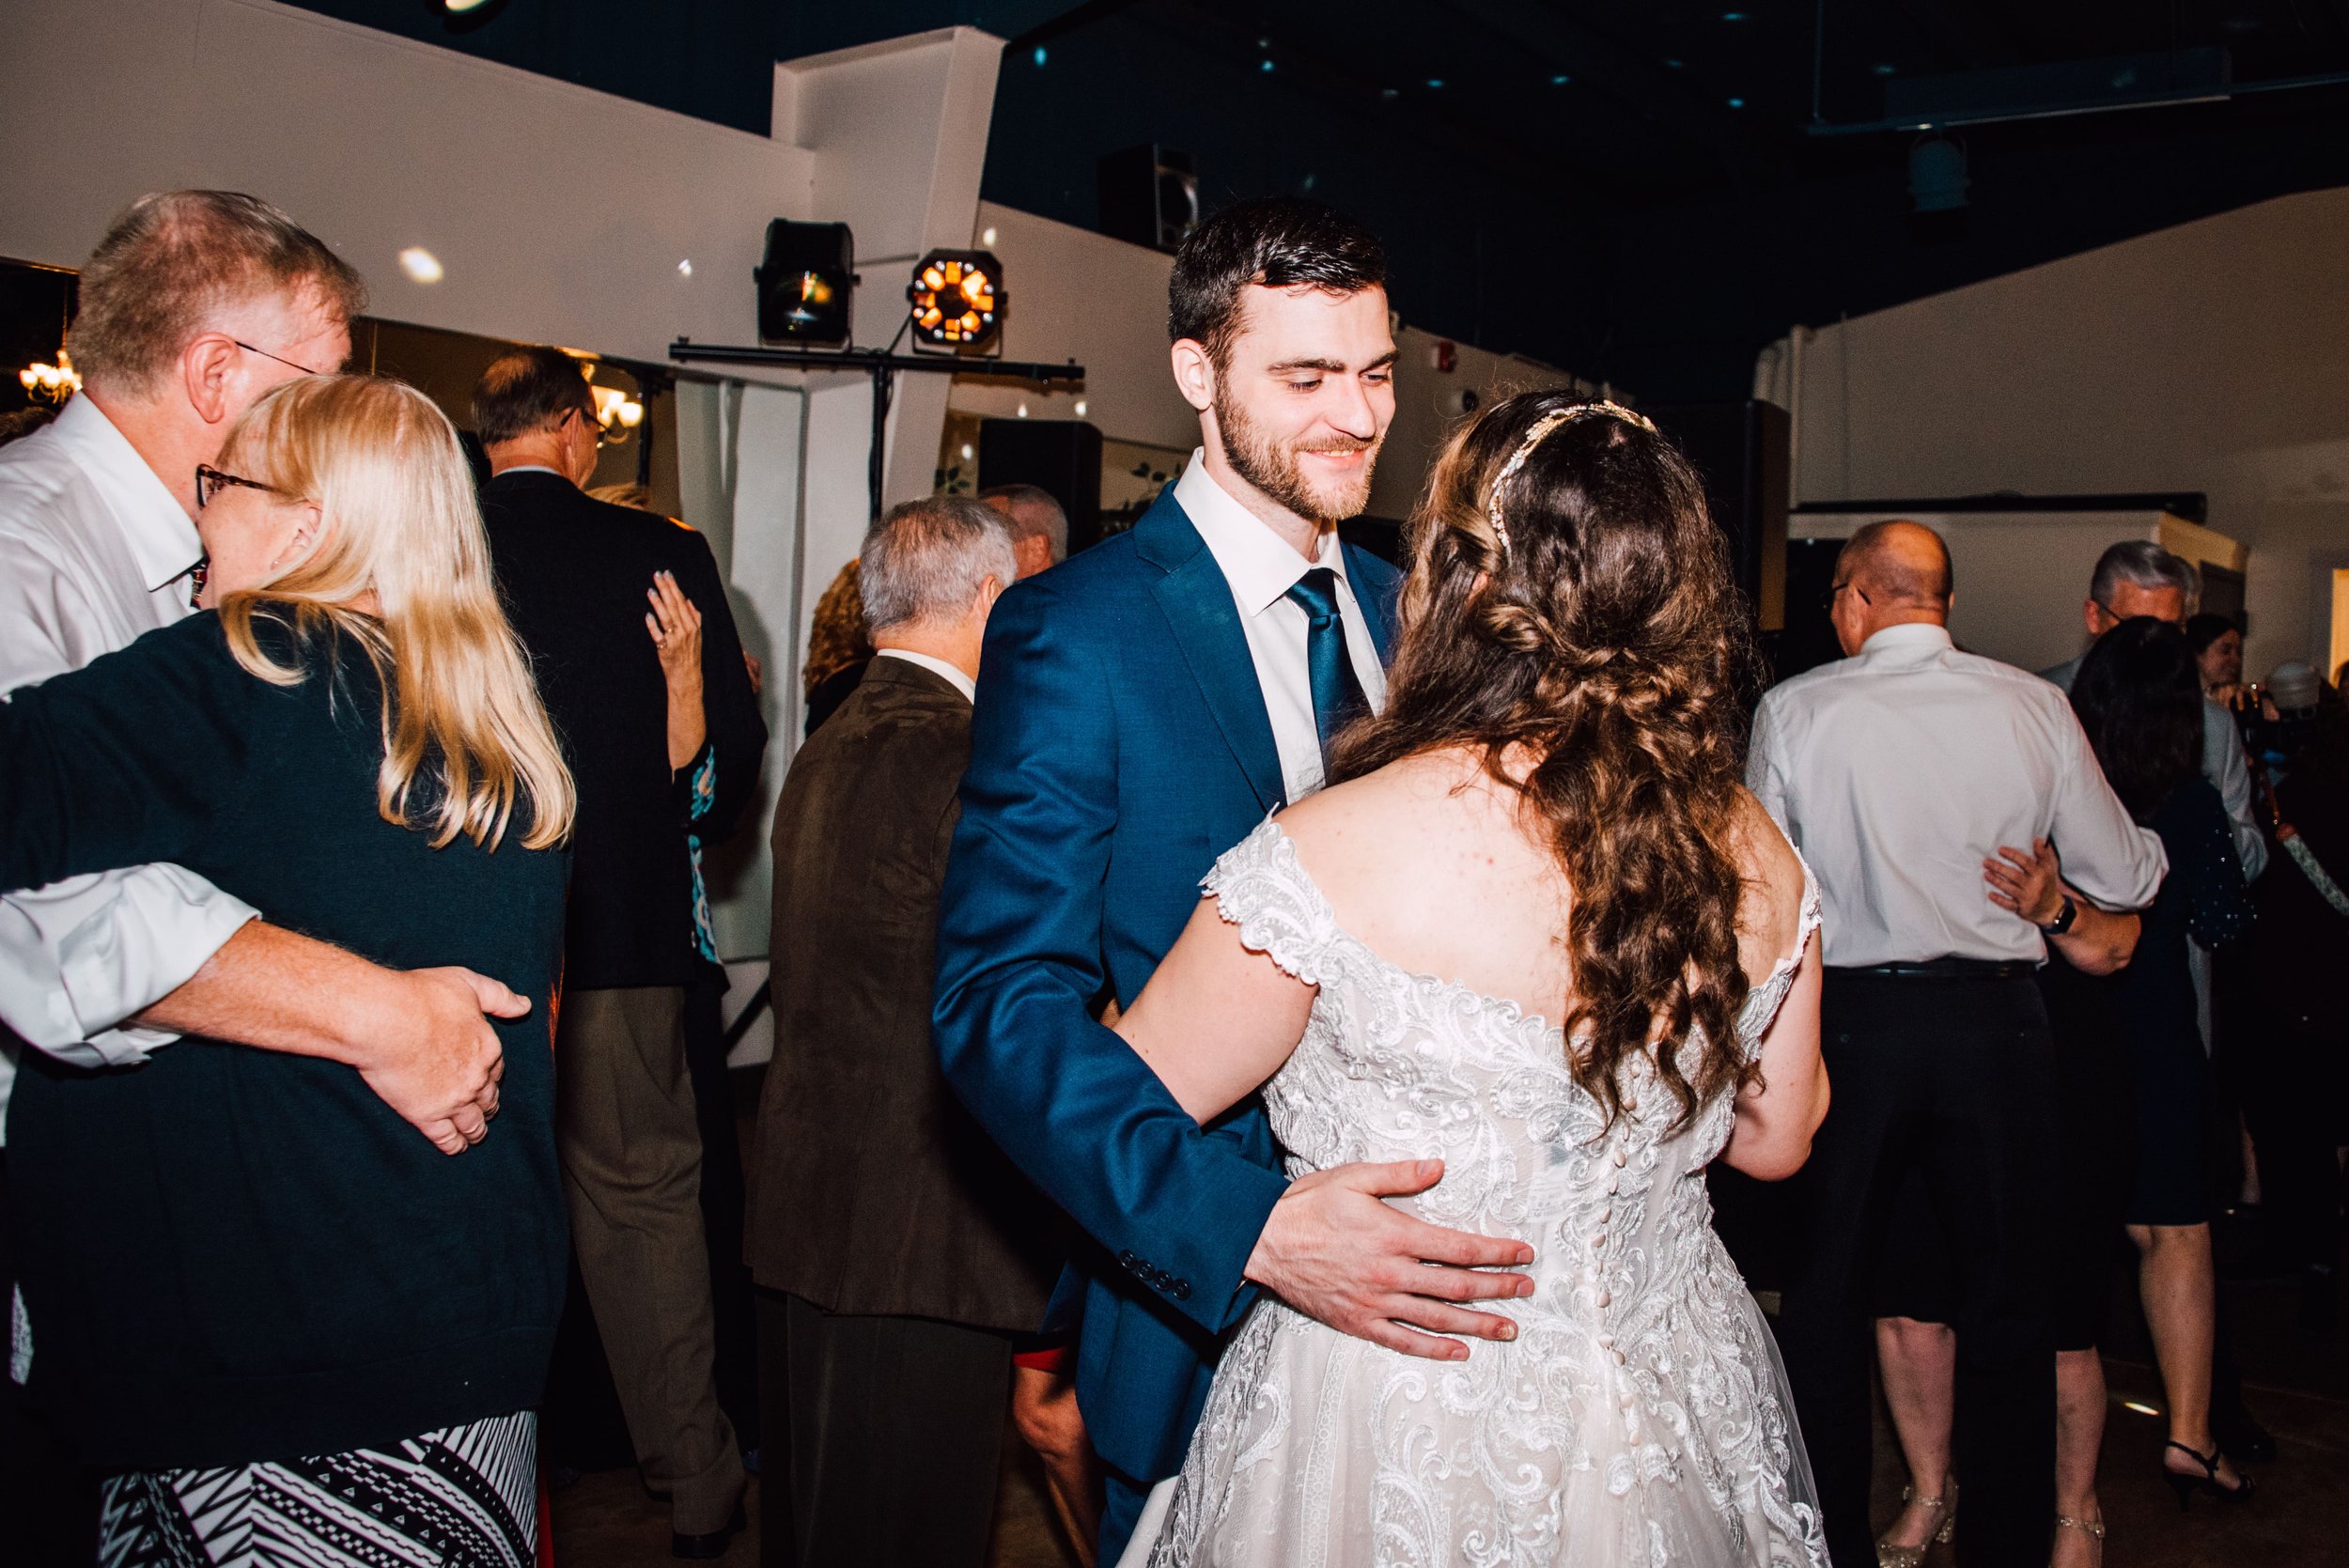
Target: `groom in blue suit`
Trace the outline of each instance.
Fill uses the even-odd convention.
[[[935,1030],[946,1076],[978,1119],[1095,1244],[1064,1278],[1057,1309],[1082,1302],[1077,1399],[1110,1476],[1100,1553],[1112,1562],[1132,1532],[1151,1485],[1179,1469],[1225,1337],[1263,1288],[1340,1330],[1438,1359],[1466,1354],[1452,1333],[1500,1338],[1503,1321],[1456,1303],[1519,1294],[1520,1277],[1488,1270],[1531,1261],[1516,1243],[1429,1227],[1382,1202],[1433,1186],[1439,1164],[1346,1167],[1288,1182],[1261,1103],[1252,1099],[1202,1129],[1120,1037],[1095,1020],[1104,995],[1129,1006],[1194,909],[1212,862],[1279,807],[1319,787],[1332,732],[1383,700],[1398,581],[1394,568],[1336,537],[1335,523],[1361,511],[1394,404],[1383,257],[1375,238],[1329,209],[1299,200],[1238,203],[1201,226],[1175,259],[1169,293],[1177,386],[1200,413],[1203,448],[1133,529],[1005,592],[988,625],[967,772],[941,912]]]

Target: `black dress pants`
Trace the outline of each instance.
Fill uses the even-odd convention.
[[[1912,1170],[1919,1173],[1952,1254],[1957,1343],[1955,1462],[1965,1499],[1960,1560],[2003,1567],[2045,1561],[2053,1510],[2055,1403],[2053,1350],[2046,1304],[2051,1258],[2045,1212],[2055,1172],[2054,1072],[2048,1020],[2037,987],[2029,977],[1907,978],[1829,968],[1825,974],[1821,1042],[1833,1100],[1793,1195],[1798,1234],[1777,1327],[1805,1442],[1816,1475],[1831,1560],[1844,1564],[1875,1561],[1871,1519],[1873,1293],[1897,1192]]]
[[[761,1568],[981,1568],[987,1558],[1011,1383],[1010,1335],[924,1318],[831,1313],[794,1295],[761,1289],[756,1295],[763,1433]]]

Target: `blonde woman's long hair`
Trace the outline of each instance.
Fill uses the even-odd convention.
[[[435,849],[461,835],[494,850],[521,803],[529,819],[523,847],[544,849],[567,838],[574,814],[575,789],[521,647],[500,605],[471,475],[453,425],[427,396],[399,381],[356,375],[299,378],[267,392],[230,429],[218,464],[321,509],[321,535],[313,550],[265,584],[223,595],[218,610],[231,653],[247,672],[279,686],[297,686],[314,672],[303,663],[283,664],[261,648],[255,623],[263,616],[289,626],[303,649],[351,636],[367,651],[382,686],[378,808],[386,822],[429,831]],[[372,591],[380,616],[352,608]]]

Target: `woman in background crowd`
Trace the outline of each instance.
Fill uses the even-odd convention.
[[[808,660],[802,674],[805,706],[804,735],[812,735],[855,689],[875,651],[865,627],[856,560],[844,566],[818,599],[812,622]]]
[[[2167,1393],[2170,1434],[2163,1464],[2183,1508],[2198,1490],[2235,1501],[2250,1496],[2251,1481],[2235,1470],[2212,1437],[2209,1416],[2216,1298],[2206,1151],[2210,1074],[2186,964],[2187,939],[2217,949],[2242,937],[2253,914],[2223,806],[2201,771],[2201,677],[2185,634],[2160,622],[2139,617],[2115,627],[2091,650],[2073,690],[2073,703],[2109,782],[2135,816],[2162,836],[2170,867],[2129,967],[2115,988],[2136,1103],[2136,1159],[2125,1211],[2128,1234],[2140,1252],[2140,1293]]]
[[[518,1568],[535,1559],[536,1416],[563,1293],[565,1228],[552,1137],[548,1015],[560,945],[573,784],[494,588],[470,476],[453,427],[424,396],[390,380],[314,375],[287,382],[257,401],[198,477],[199,529],[210,561],[202,613],[13,696],[0,710],[0,886],[18,887],[147,862],[176,862],[291,925],[397,969],[463,965],[502,979],[530,1001],[529,1016],[500,1023],[505,1067],[486,1108],[458,1118],[472,1147],[453,1160],[416,1136],[349,1066],[188,1036],[133,1068],[86,1073],[28,1053],[8,1126],[33,1388],[60,1412],[84,1462],[107,1473],[100,1560],[130,1564],[210,1560],[286,1542],[311,1564],[455,1561]]]
[[[2196,663],[2201,690],[2208,698],[2232,710],[2239,707],[2245,695],[2242,680],[2244,650],[2243,635],[2234,619],[2207,611],[2194,615],[2186,622],[2184,631]]]

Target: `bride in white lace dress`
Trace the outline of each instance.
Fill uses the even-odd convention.
[[[1463,1344],[1394,1331],[1414,1353],[1346,1337],[1270,1298],[1260,1300],[1225,1352],[1182,1472],[1129,1562],[1299,1568],[1348,1565],[1818,1565],[1827,1562],[1810,1475],[1770,1332],[1714,1232],[1702,1172],[1715,1157],[1771,1179],[1798,1167],[1827,1102],[1817,1047],[1816,893],[1799,859],[1738,783],[1745,646],[1721,545],[1687,463],[1636,414],[1546,393],[1500,403],[1446,451],[1418,519],[1388,709],[1340,742],[1331,788],[1267,823],[1217,863],[1199,911],[1119,1029],[1203,1123],[1261,1087],[1294,1179],[1348,1162],[1441,1158],[1442,1180],[1405,1206],[1439,1224],[1522,1239],[1535,1250],[1531,1296],[1489,1305],[1517,1326],[1509,1342]]]

